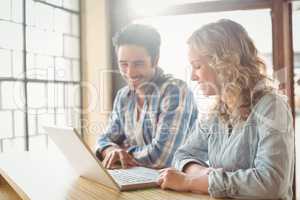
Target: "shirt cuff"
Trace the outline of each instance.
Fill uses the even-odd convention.
[[[144,151],[146,150],[142,148],[144,147],[134,146],[132,146],[127,149],[127,151],[128,153],[133,156],[133,157],[136,161],[144,166],[153,167],[154,165],[152,164],[155,164],[148,159],[152,156],[150,156],[148,151]]]
[[[226,184],[226,180],[228,179],[227,175],[222,168],[218,168],[220,169],[213,169],[209,174],[209,186],[208,190],[209,194],[213,197],[219,198],[226,197],[231,197],[237,194],[238,193],[237,189],[238,190],[235,186]]]
[[[223,179],[223,169],[213,169],[209,174],[208,181],[209,179],[209,185],[208,190],[209,194],[213,197],[225,197],[226,195],[226,190]]]
[[[176,168],[180,171],[183,171],[184,167],[189,163],[194,162],[192,163],[196,163],[202,166],[207,167],[208,167],[207,164],[195,159],[187,159],[180,161],[180,164],[179,162],[177,166],[174,167]]]
[[[103,151],[107,148],[112,146],[116,147],[120,147],[116,144],[114,143],[107,143],[104,145],[100,145],[102,146],[97,145],[94,150],[94,151],[97,156],[101,155]]]
[[[127,151],[129,154],[133,154],[133,153],[136,149],[138,147],[134,146],[132,146],[128,148]]]

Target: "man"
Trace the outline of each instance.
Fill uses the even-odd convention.
[[[126,168],[139,165],[154,168],[161,168],[170,166],[172,161],[173,155],[178,147],[183,143],[187,136],[188,130],[193,124],[197,116],[197,109],[193,99],[192,93],[184,82],[164,74],[161,68],[158,67],[159,55],[161,39],[159,33],[153,28],[145,25],[131,24],[126,27],[114,37],[114,45],[118,59],[119,70],[128,85],[118,91],[115,99],[110,121],[105,131],[101,134],[97,144],[97,156],[103,163],[106,168],[113,168],[117,162],[121,163],[122,168]]]

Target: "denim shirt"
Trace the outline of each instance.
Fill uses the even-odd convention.
[[[276,94],[267,94],[261,98],[252,110],[246,121],[233,127],[232,133],[230,135],[226,124],[222,123],[217,117],[212,118],[205,123],[195,123],[195,127],[184,145],[177,150],[173,163],[176,168],[182,171],[185,165],[190,162],[194,162],[204,166],[214,168],[209,174],[209,186],[208,191],[211,196],[220,198],[225,197],[244,199],[278,199],[291,200],[293,195],[294,155],[294,138],[293,119],[288,105],[282,97]]]
[[[96,148],[100,152],[109,146],[120,146],[126,148],[139,163],[147,167],[158,168],[170,167],[176,150],[183,144],[186,139],[189,132],[197,118],[197,107],[194,101],[193,94],[184,82],[180,80],[164,74],[159,67],[157,73],[151,84],[155,86],[154,90],[148,90],[143,106],[138,109],[137,96],[134,91],[130,90],[128,86],[120,89],[115,99],[113,110],[111,114],[110,120],[106,128],[99,137]],[[140,112],[140,116],[137,120],[137,108]]]

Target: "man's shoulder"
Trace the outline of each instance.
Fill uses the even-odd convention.
[[[126,97],[130,94],[130,89],[128,85],[127,85],[123,87],[118,90],[117,95],[119,98]]]
[[[161,87],[161,92],[166,93],[164,92],[179,91],[177,92],[184,91],[189,91],[187,83],[180,79],[176,78],[172,76],[167,76],[169,77],[166,77],[164,82],[162,83],[160,89]]]
[[[114,101],[121,105],[125,102],[123,101],[126,101],[126,98],[128,101],[128,98],[130,95],[131,90],[130,89],[128,85],[127,85],[123,87],[118,90],[116,95],[114,99],[116,100]]]
[[[174,84],[179,86],[183,86],[186,87],[187,85],[187,83],[180,79],[176,78],[172,76],[171,76],[167,78],[165,82],[165,84]]]

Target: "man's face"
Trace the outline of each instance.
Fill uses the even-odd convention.
[[[120,71],[122,75],[127,82],[130,88],[135,90],[142,89],[140,88],[144,85],[143,83],[147,82],[153,78],[155,71],[156,66],[156,62],[155,61],[154,66],[151,61],[151,58],[146,49],[143,47],[135,45],[123,45],[118,48],[117,54],[118,58],[118,63]]]

